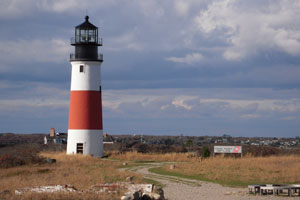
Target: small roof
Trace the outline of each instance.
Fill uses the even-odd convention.
[[[81,24],[75,27],[75,28],[86,29],[97,29],[97,27],[92,24],[88,21],[89,17],[90,16],[85,16],[85,22],[84,22]]]

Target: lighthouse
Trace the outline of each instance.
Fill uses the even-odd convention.
[[[71,73],[71,85],[69,117],[68,133],[67,154],[79,154],[90,155],[98,157],[103,157],[103,133],[102,110],[101,78],[101,65],[103,61],[103,54],[98,54],[98,47],[102,45],[102,39],[98,37],[98,28],[89,22],[89,18],[87,15],[83,23],[75,27],[75,37],[71,37],[71,45],[75,47],[75,53],[70,53]]]

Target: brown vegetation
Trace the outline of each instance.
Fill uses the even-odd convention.
[[[194,153],[166,153],[162,154],[152,153],[147,153],[131,152],[127,152],[123,153],[113,152],[112,154],[111,152],[110,158],[111,158],[128,161],[159,161],[178,162],[192,162],[190,161],[196,162],[200,160],[202,158],[196,156]]]
[[[19,134],[7,133],[3,133],[5,134],[0,134],[0,147],[11,146],[11,145],[22,144],[26,144],[24,143],[31,144],[43,144],[44,140],[43,139],[45,135],[43,134]]]
[[[300,155],[280,156],[256,157],[249,155],[242,158],[224,157],[225,156],[211,157],[206,159],[202,159],[191,153],[178,153],[156,154],[146,154],[134,152],[128,152],[122,154],[114,153],[110,156],[113,158],[129,161],[152,161],[179,162],[173,170],[168,165],[162,168],[160,172],[171,175],[181,176],[220,183],[225,185],[236,186],[245,186],[249,184],[265,184],[269,183],[278,184],[300,184]]]
[[[1,199],[8,200],[67,200],[73,200],[71,199],[78,200],[119,200],[121,195],[122,194],[114,193],[109,193],[111,194],[103,193],[99,194],[91,193],[39,193],[41,194],[36,193],[32,193],[30,194],[18,195],[8,194],[0,196]]]
[[[79,190],[86,190],[90,188],[90,186],[101,183],[121,181],[125,181],[126,177],[130,176],[134,176],[134,182],[141,182],[142,178],[135,174],[125,171],[119,171],[117,168],[122,165],[120,161],[114,161],[105,159],[95,158],[89,156],[75,155],[66,156],[65,152],[53,152],[51,153],[41,153],[41,157],[56,159],[56,164],[32,164],[10,168],[0,170],[0,191],[7,190],[13,195],[9,198],[16,199],[14,198],[37,199],[48,199],[48,197],[55,199],[52,195],[46,194],[42,195],[38,195],[38,197],[31,198],[30,195],[19,197],[13,194],[15,189],[26,187],[33,187],[47,185],[54,185],[58,184],[63,185],[68,184],[72,185]],[[74,194],[70,194],[67,199],[93,199],[110,199],[103,197],[104,193],[100,195],[101,197],[90,194],[84,194],[74,197]],[[58,199],[66,199],[64,195],[62,194],[56,194]],[[60,195],[63,195],[61,198]]]
[[[2,151],[0,155],[0,168],[7,168],[24,165],[33,164],[43,163],[44,161],[44,159],[38,155],[39,150],[35,148],[16,148],[13,150],[7,150],[13,148],[11,147],[6,147],[1,149]]]
[[[220,157],[204,159],[202,162],[189,162],[178,164],[174,170],[170,170],[168,167],[164,167],[164,170],[173,172],[193,177],[199,179],[211,181],[233,186],[245,186],[249,184],[266,184],[270,183],[275,184],[293,184],[300,183],[300,156],[291,155],[293,156],[282,156],[260,157],[252,157],[250,156],[242,158],[228,158]]]

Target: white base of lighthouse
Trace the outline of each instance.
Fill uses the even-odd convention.
[[[91,155],[97,157],[103,157],[104,153],[103,152],[103,131],[101,130],[74,130],[70,129],[69,128],[68,133],[67,154],[76,154]]]

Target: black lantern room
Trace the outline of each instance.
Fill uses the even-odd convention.
[[[98,37],[98,27],[95,26],[89,22],[89,18],[87,15],[85,18],[85,22],[75,27],[75,37],[71,38],[71,45],[76,47],[75,48],[75,54],[70,54],[70,60],[73,61],[103,61],[103,56],[102,54],[98,54],[98,46],[102,46],[102,39]]]

